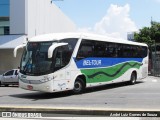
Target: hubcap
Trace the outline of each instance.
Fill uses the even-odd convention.
[[[81,84],[82,83],[76,82],[75,85],[75,89],[76,91],[80,91],[82,87]]]

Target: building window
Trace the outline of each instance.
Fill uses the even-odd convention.
[[[7,26],[8,27],[4,27],[4,35],[9,35],[9,27]]]
[[[9,35],[10,34],[9,25],[9,17],[0,17],[0,35]]]
[[[0,27],[0,35],[9,35],[10,31],[9,33],[9,26],[4,26],[6,27]]]

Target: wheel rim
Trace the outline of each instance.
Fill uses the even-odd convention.
[[[74,83],[76,84],[74,85],[75,87],[74,88],[76,92],[77,90],[77,92],[82,90],[82,84],[78,81]]]

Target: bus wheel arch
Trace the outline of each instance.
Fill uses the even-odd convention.
[[[136,83],[137,77],[137,71],[132,71],[130,78],[129,84],[134,85]]]
[[[83,93],[86,87],[86,77],[83,75],[79,75],[78,77],[77,75],[75,82],[74,81],[74,86],[73,90],[74,94],[78,94]]]

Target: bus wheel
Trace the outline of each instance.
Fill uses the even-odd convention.
[[[131,77],[129,83],[129,84],[134,85],[136,82],[136,78],[137,80],[136,75],[136,73],[134,72],[132,72]]]
[[[1,86],[1,81],[0,83],[0,88]]]
[[[83,92],[85,88],[85,84],[83,80],[81,78],[77,78],[74,84],[74,87],[73,91],[75,94],[79,94]]]

